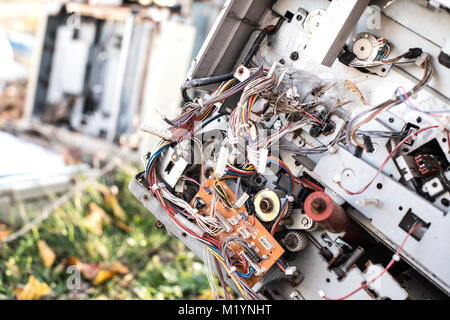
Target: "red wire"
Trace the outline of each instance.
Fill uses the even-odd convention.
[[[214,261],[215,261],[218,272],[220,279],[224,292],[225,297],[227,300],[231,300],[231,297],[228,291],[228,289],[223,277],[222,271],[218,261],[216,257],[214,257]]]
[[[364,188],[359,191],[355,192],[349,190],[342,186],[343,185],[339,182],[337,183],[339,187],[345,191],[347,193],[351,195],[357,195],[362,193],[368,189],[368,188],[373,182],[380,173],[391,157],[403,144],[418,134],[422,132],[433,128],[437,128],[438,126],[434,125],[436,126],[430,126],[422,129],[414,133],[407,137],[403,140],[391,151],[377,171],[375,175],[372,179]]]
[[[324,189],[318,185],[307,179],[303,177],[299,178],[305,183],[312,187],[317,191],[324,191]]]
[[[325,123],[324,123],[309,113],[305,111],[303,111],[304,113],[310,117],[318,122],[323,125],[325,125]]]
[[[294,180],[295,182],[303,185],[303,187],[316,191],[324,191],[324,188],[323,188],[309,180],[303,177],[298,178],[294,178]],[[286,176],[289,176],[287,175],[289,174],[285,173]]]
[[[201,239],[210,243],[215,246],[220,250],[220,242],[208,236],[200,237],[195,233],[188,229],[183,226],[175,217],[178,213],[170,206],[166,204],[166,202],[162,196],[160,191],[158,190],[152,190],[156,197],[158,201],[166,212],[167,212],[172,221],[176,223],[183,231],[189,234],[195,238]],[[157,182],[155,171],[155,164],[156,160],[149,169],[149,175],[152,175],[150,180],[152,186]]]
[[[379,274],[375,277],[361,285],[360,287],[354,290],[348,294],[342,297],[338,298],[331,298],[324,296],[322,297],[326,300],[343,300],[351,296],[363,288],[367,287],[370,284],[380,277],[392,267],[396,260],[393,257],[391,260],[384,270]],[[395,255],[400,255],[407,240],[412,233],[421,227],[423,226],[421,225],[417,225],[417,226],[413,228],[409,231]]]

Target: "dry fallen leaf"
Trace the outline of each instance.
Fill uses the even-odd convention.
[[[109,216],[108,218],[105,212],[105,211],[96,204],[92,202],[89,205],[90,214],[84,219],[84,223],[87,228],[92,232],[98,235],[102,235],[102,227],[103,223],[108,222],[109,222]]]
[[[48,246],[44,240],[39,240],[38,245],[39,253],[44,263],[44,264],[47,268],[51,267],[54,262],[56,256],[52,249]]]
[[[119,203],[115,195],[119,191],[113,192],[113,188],[110,189],[103,185],[98,183],[93,186],[103,194],[105,201],[107,205],[111,210],[114,216],[118,219],[114,222],[118,227],[127,232],[131,229],[125,224],[123,223],[127,221],[127,216],[125,212]]]
[[[105,194],[105,198],[106,202],[110,206],[115,217],[121,220],[122,221],[127,221],[127,217],[125,212],[120,205],[116,197],[110,194]]]
[[[4,241],[8,236],[10,233],[10,231],[8,230],[6,225],[1,223],[0,224],[0,241]]]
[[[118,227],[124,231],[128,233],[131,231],[131,227],[130,227],[124,223],[120,221],[116,221],[115,224]]]
[[[364,105],[367,105],[367,103],[363,95],[359,89],[357,88],[356,84],[349,80],[346,80],[344,84],[351,92],[359,98]]]
[[[93,282],[94,285],[98,285],[108,280],[114,276],[114,273],[108,270],[99,270]]]
[[[12,295],[16,296],[16,297],[22,292],[23,292],[24,289],[22,288],[16,288],[12,290]]]
[[[8,230],[0,230],[0,241],[3,241],[7,238],[10,233],[10,231]]]
[[[19,289],[21,288],[15,290],[16,296],[18,300],[36,300],[47,294],[51,293],[51,289],[50,288],[46,283],[42,282],[41,282],[32,275],[28,278],[28,282],[23,289]]]
[[[124,266],[124,265],[117,261],[113,261],[115,262],[111,262],[108,266],[108,270],[116,274],[127,274],[129,271],[128,267]]]
[[[94,264],[81,263],[77,265],[77,266],[80,270],[82,274],[86,279],[90,279],[90,280],[95,278],[99,271],[99,267],[98,266]]]
[[[68,266],[73,265],[77,265],[77,264],[82,262],[78,259],[78,258],[71,256],[73,257],[69,257],[66,261],[66,263]]]
[[[74,257],[71,257],[67,259],[67,265],[75,265],[80,271],[85,278],[91,280],[95,278],[100,269],[97,265],[93,264],[89,264],[81,262],[78,258]]]
[[[98,285],[110,279],[116,275],[125,275],[129,273],[128,267],[117,261],[114,261],[109,263],[101,262],[97,265],[84,263],[75,257],[71,257],[67,259],[67,265],[76,265],[85,278],[90,280],[94,279],[92,283],[95,285]]]

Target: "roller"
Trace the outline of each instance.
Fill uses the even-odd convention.
[[[304,211],[312,220],[316,222],[324,228],[329,231],[335,233],[340,233],[344,231],[349,227],[351,223],[346,213],[341,206],[337,204],[332,200],[330,196],[320,190],[309,195],[306,199],[304,205]]]

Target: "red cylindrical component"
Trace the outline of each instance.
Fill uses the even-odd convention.
[[[321,191],[317,191],[309,195],[306,199],[304,205],[304,210],[307,215],[314,221],[315,221],[320,225],[331,232],[335,233],[339,233],[344,231],[350,226],[350,221],[342,207],[334,202],[329,195]]]

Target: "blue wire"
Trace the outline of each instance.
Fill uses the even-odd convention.
[[[151,156],[147,163],[145,171],[146,175],[145,176],[148,184],[149,182],[147,179],[148,179],[148,175],[151,164],[152,164],[162,151],[163,151],[171,144],[167,144],[161,148],[153,154]]]
[[[240,272],[237,272],[237,274],[241,277],[247,278],[251,276],[252,276],[253,272],[254,272],[254,268],[252,267],[250,267],[249,272],[245,274]]]
[[[209,244],[206,244],[206,246],[207,246],[213,250],[220,256],[222,257],[222,255],[219,250],[215,247]]]
[[[386,58],[382,56],[381,53],[383,50],[387,45],[388,44],[384,44],[384,45],[381,49],[378,54],[378,56],[383,60]]]
[[[169,201],[165,202],[181,215],[185,218],[187,218],[185,214],[181,211]]]
[[[240,173],[235,172],[228,170],[226,172],[227,175],[233,175],[242,177],[246,177],[247,175]]]
[[[427,114],[433,114],[446,113],[450,113],[450,110],[439,110],[433,111],[421,110],[413,107],[408,101],[405,97],[404,94],[401,93],[399,89],[398,90],[397,88],[396,93],[399,93],[399,96],[402,101],[409,109],[419,112]]]
[[[277,261],[285,270],[286,268],[286,266],[282,263],[281,259],[278,259]]]
[[[291,193],[293,184],[293,182],[289,174],[289,171],[280,163],[278,163],[274,161],[269,159],[268,162],[273,163],[280,167],[281,168],[287,173],[288,173],[288,175],[290,179],[290,184],[288,193]]]

